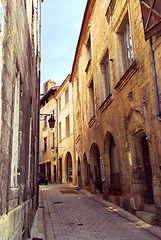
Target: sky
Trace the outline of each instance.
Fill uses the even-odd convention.
[[[41,71],[41,94],[43,91],[43,83],[48,81],[50,79],[56,82],[57,85],[61,85],[67,75],[71,73],[75,52],[80,32],[82,22],[87,0],[46,0],[42,3],[41,10]]]

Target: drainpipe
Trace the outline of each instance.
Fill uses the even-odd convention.
[[[153,75],[154,88],[155,94],[156,111],[157,115],[157,118],[160,122],[161,120],[161,114],[159,104],[159,96],[158,92],[157,77],[155,63],[154,52],[152,48],[152,38],[150,38],[149,41],[150,50],[151,60]]]

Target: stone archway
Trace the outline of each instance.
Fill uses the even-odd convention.
[[[79,157],[78,158],[78,187],[82,187],[82,178],[81,165]]]
[[[85,153],[84,152],[83,159],[83,169],[84,177],[83,175],[84,180],[84,184],[90,183],[89,182],[89,176],[90,178],[89,174],[89,169],[90,171],[89,167],[90,169],[88,162],[87,161],[87,157]]]
[[[90,164],[93,177],[93,181],[95,185],[96,190],[98,190],[102,192],[102,186],[103,184],[101,175],[100,166],[100,152],[97,144],[93,143],[90,149]]]
[[[121,190],[120,175],[119,163],[117,155],[117,147],[115,143],[115,141],[111,133],[109,132],[108,131],[105,138],[104,147],[104,160],[105,166],[106,172],[105,170],[106,180],[107,178],[106,182],[107,186],[115,190]]]
[[[141,140],[142,144],[143,163],[144,167],[145,179],[146,195],[145,200],[146,203],[153,204],[154,202],[154,198],[152,184],[152,172],[150,159],[149,152],[149,148],[147,138],[145,135]]]
[[[145,118],[143,112],[144,111],[140,108],[131,108],[128,115],[126,119],[127,125],[129,143],[131,155],[131,163],[132,169],[131,178],[133,195],[135,196],[136,206],[137,208],[141,207],[146,203],[153,204],[154,202],[153,189],[152,182],[153,176],[152,172],[150,148],[150,135],[147,136],[146,132],[150,131],[148,130],[148,126],[145,122]]]
[[[70,152],[67,152],[65,159],[66,167],[66,178],[67,182],[71,183],[73,180],[73,175],[72,170],[73,172],[72,165],[72,157]]]
[[[152,173],[151,163],[149,151],[149,145],[147,139],[147,137],[143,129],[141,130],[143,131],[139,131],[139,134],[133,136],[133,140],[131,143],[133,162],[132,178],[133,184],[133,191],[135,196],[136,194],[138,201],[139,205],[143,203],[153,204],[154,202],[153,190],[152,181],[153,176]]]

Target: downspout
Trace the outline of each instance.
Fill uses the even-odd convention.
[[[155,94],[156,111],[157,115],[157,118],[160,122],[161,120],[161,114],[159,104],[159,96],[158,92],[157,77],[155,63],[154,52],[152,48],[152,38],[150,38],[149,41],[150,50],[151,60],[153,75],[154,88]]]

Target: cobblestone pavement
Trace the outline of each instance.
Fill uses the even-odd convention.
[[[84,190],[79,190],[74,187],[59,185],[49,185],[47,186],[40,186],[40,197],[39,212],[41,209],[40,215],[39,228],[41,232],[39,236],[44,240],[92,240],[154,240],[161,239],[161,227],[152,226],[142,221],[133,215],[117,207],[117,206],[102,199],[102,195],[98,194],[91,194]],[[73,191],[76,193],[62,193],[59,191]],[[41,222],[43,218],[44,222]],[[43,233],[43,228],[44,230],[44,236]]]

